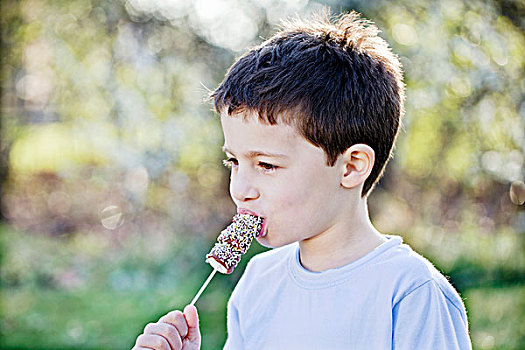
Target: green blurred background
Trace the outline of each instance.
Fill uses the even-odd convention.
[[[189,302],[211,269],[203,260],[219,231],[227,225],[236,210],[228,195],[228,171],[220,166],[222,137],[218,120],[203,97],[220,82],[227,68],[242,51],[272,35],[281,18],[294,14],[307,15],[327,4],[336,12],[353,9],[374,20],[403,62],[407,87],[406,117],[393,162],[369,201],[373,223],[385,233],[399,234],[448,276],[466,303],[474,349],[525,349],[525,206],[511,202],[510,189],[513,181],[519,197],[525,170],[525,5],[524,1],[427,0],[376,1],[178,0],[43,0],[1,1],[1,121],[0,176],[2,201],[0,226],[1,262],[1,349],[130,349],[146,324]],[[225,339],[225,304],[248,259],[230,276],[216,276],[198,303],[204,336],[203,349],[220,349]],[[249,256],[264,249],[254,243]]]

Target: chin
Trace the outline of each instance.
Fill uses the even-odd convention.
[[[276,248],[267,238],[267,236],[263,236],[265,237],[257,237],[255,238],[259,244],[267,248]]]
[[[263,236],[255,238],[259,244],[267,248],[278,248],[289,244],[293,242],[289,241],[285,241],[277,239],[272,239],[272,237],[268,235]]]

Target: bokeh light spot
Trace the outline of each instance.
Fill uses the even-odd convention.
[[[129,170],[126,175],[125,180],[125,188],[131,192],[138,193],[142,193],[147,189],[149,180],[148,172],[145,167],[140,166]]]
[[[399,43],[403,45],[410,46],[416,44],[418,39],[417,33],[413,27],[407,24],[403,23],[397,23],[393,28],[393,36],[395,40]]]
[[[106,229],[113,230],[122,225],[123,221],[123,215],[121,210],[119,206],[111,205],[106,207],[101,211],[100,215],[100,219],[101,223]]]

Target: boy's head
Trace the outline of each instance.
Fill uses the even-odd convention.
[[[232,115],[243,112],[243,116],[255,112],[260,120],[271,125],[281,122],[295,127],[302,136],[325,152],[328,165],[334,165],[337,158],[352,145],[361,143],[369,146],[375,151],[375,162],[371,173],[363,185],[362,196],[366,196],[378,181],[390,157],[398,132],[403,111],[404,89],[400,61],[390,50],[386,41],[379,37],[377,27],[354,12],[332,19],[326,14],[309,21],[296,20],[284,23],[283,29],[259,46],[250,50],[233,64],[222,83],[211,95],[218,113]]]

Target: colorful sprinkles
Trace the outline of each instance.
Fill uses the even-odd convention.
[[[219,272],[228,274],[232,273],[234,269],[240,261],[241,257],[249,248],[254,237],[258,236],[263,228],[264,219],[260,217],[246,213],[239,213],[234,216],[230,225],[220,233],[216,243],[210,252],[206,257],[206,261],[214,266],[210,259],[214,260],[224,267],[224,270],[219,269]]]

